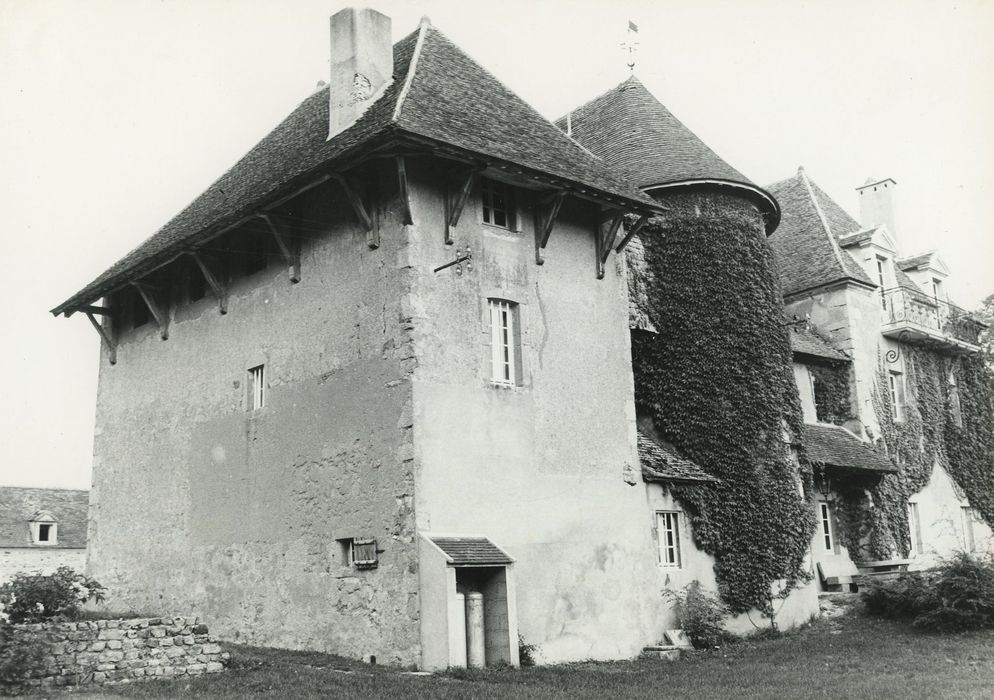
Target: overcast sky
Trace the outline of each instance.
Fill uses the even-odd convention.
[[[7,308],[0,353],[4,374],[0,415],[0,485],[89,487],[99,339],[83,316],[53,319],[48,312],[170,219],[308,95],[328,70],[328,17],[342,6],[313,0],[88,0],[0,0],[0,233],[5,264],[0,289]],[[802,163],[810,177],[858,218],[855,187],[869,176],[894,178],[898,182],[899,241],[905,254],[938,247],[954,274],[947,287],[960,304],[971,307],[994,289],[994,1],[837,0],[635,1],[504,0],[485,2],[370,2],[393,18],[395,39],[414,30],[422,14],[549,119],[557,117],[627,77],[626,55],[620,47],[629,19],[640,27],[636,74],[656,96],[724,158],[761,186],[792,175]]]

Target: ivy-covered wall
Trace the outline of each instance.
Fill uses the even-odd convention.
[[[871,492],[875,507],[862,509],[863,519],[853,517],[848,527],[868,538],[867,553],[874,558],[885,558],[895,552],[907,557],[911,546],[907,507],[908,499],[928,485],[935,463],[941,464],[964,493],[972,506],[989,525],[994,524],[994,374],[980,355],[954,357],[928,349],[902,345],[900,349],[906,378],[907,397],[901,422],[894,419],[895,411],[888,387],[888,371],[893,366],[881,357],[873,399],[881,433],[878,439],[899,465],[899,473],[883,477]],[[859,494],[851,494],[849,500],[859,500]]]
[[[818,422],[842,425],[854,416],[850,384],[851,367],[849,363],[829,363],[807,362],[806,366],[812,378],[816,418]]]
[[[632,286],[646,301],[645,313],[658,334],[634,330],[632,346],[636,401],[639,411],[652,416],[658,432],[722,482],[714,486],[676,489],[692,525],[697,546],[715,558],[715,573],[722,595],[736,614],[757,608],[772,617],[775,601],[809,578],[803,563],[814,528],[813,507],[801,491],[798,474],[785,441],[785,425],[800,435],[801,413],[792,373],[792,363],[779,280],[758,211],[745,201],[727,195],[687,194],[668,196],[662,203],[669,210],[642,230],[645,267],[632,266]],[[810,475],[804,475],[805,493],[810,494]]]

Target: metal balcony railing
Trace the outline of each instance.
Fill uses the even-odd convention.
[[[965,310],[942,299],[902,287],[883,290],[881,296],[885,319],[884,330],[885,336],[899,334],[902,339],[911,342],[921,339],[935,342],[950,341],[950,345],[968,351],[977,349],[963,346],[978,346],[980,333],[987,327]]]

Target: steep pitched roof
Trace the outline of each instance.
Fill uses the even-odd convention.
[[[89,491],[77,490],[7,487],[0,487],[0,547],[25,547],[52,548],[52,545],[34,545],[32,539],[28,522],[42,510],[50,514],[58,525],[56,548],[81,548],[86,546],[87,518],[89,498]]]
[[[610,165],[627,174],[640,187],[648,191],[656,187],[690,183],[719,183],[735,188],[757,203],[767,216],[769,231],[775,228],[779,214],[775,203],[769,195],[721,158],[651,94],[634,75],[615,87],[556,120],[556,125]]]
[[[805,447],[808,461],[827,466],[838,467],[878,473],[896,472],[897,468],[888,457],[870,446],[844,428],[832,425],[816,424],[805,424],[803,428],[802,443]]]
[[[838,237],[861,230],[859,224],[815,184],[808,179],[802,168],[794,177],[769,185],[769,190],[779,201],[782,213],[780,226],[769,238],[779,265],[784,296],[843,280],[851,280],[870,286],[876,286],[855,259],[838,245]]]
[[[796,354],[817,357],[838,362],[849,362],[850,358],[833,346],[810,327],[806,326],[797,327],[791,326],[790,339],[792,351]]]
[[[621,201],[639,210],[658,209],[656,202],[639,191],[626,178],[564,134],[469,57],[440,32],[424,21],[420,29],[394,44],[394,80],[354,125],[328,140],[329,95],[326,88],[309,96],[281,123],[182,212],[75,295],[52,310],[56,315],[92,301],[176,257],[189,247],[241,221],[265,203],[275,201],[337,165],[358,155],[364,148],[396,138],[411,137],[429,146],[444,145],[485,160],[503,161]]]
[[[717,482],[718,479],[708,474],[698,465],[682,457],[670,446],[658,441],[639,429],[637,435],[637,445],[644,481],[683,483],[700,483]]]

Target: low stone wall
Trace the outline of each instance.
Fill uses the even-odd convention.
[[[199,623],[198,617],[174,617],[31,624],[15,626],[16,635],[27,637],[41,637],[49,642],[50,648],[43,665],[28,681],[29,685],[72,685],[126,683],[148,678],[222,672],[230,657],[209,635],[207,626]]]

